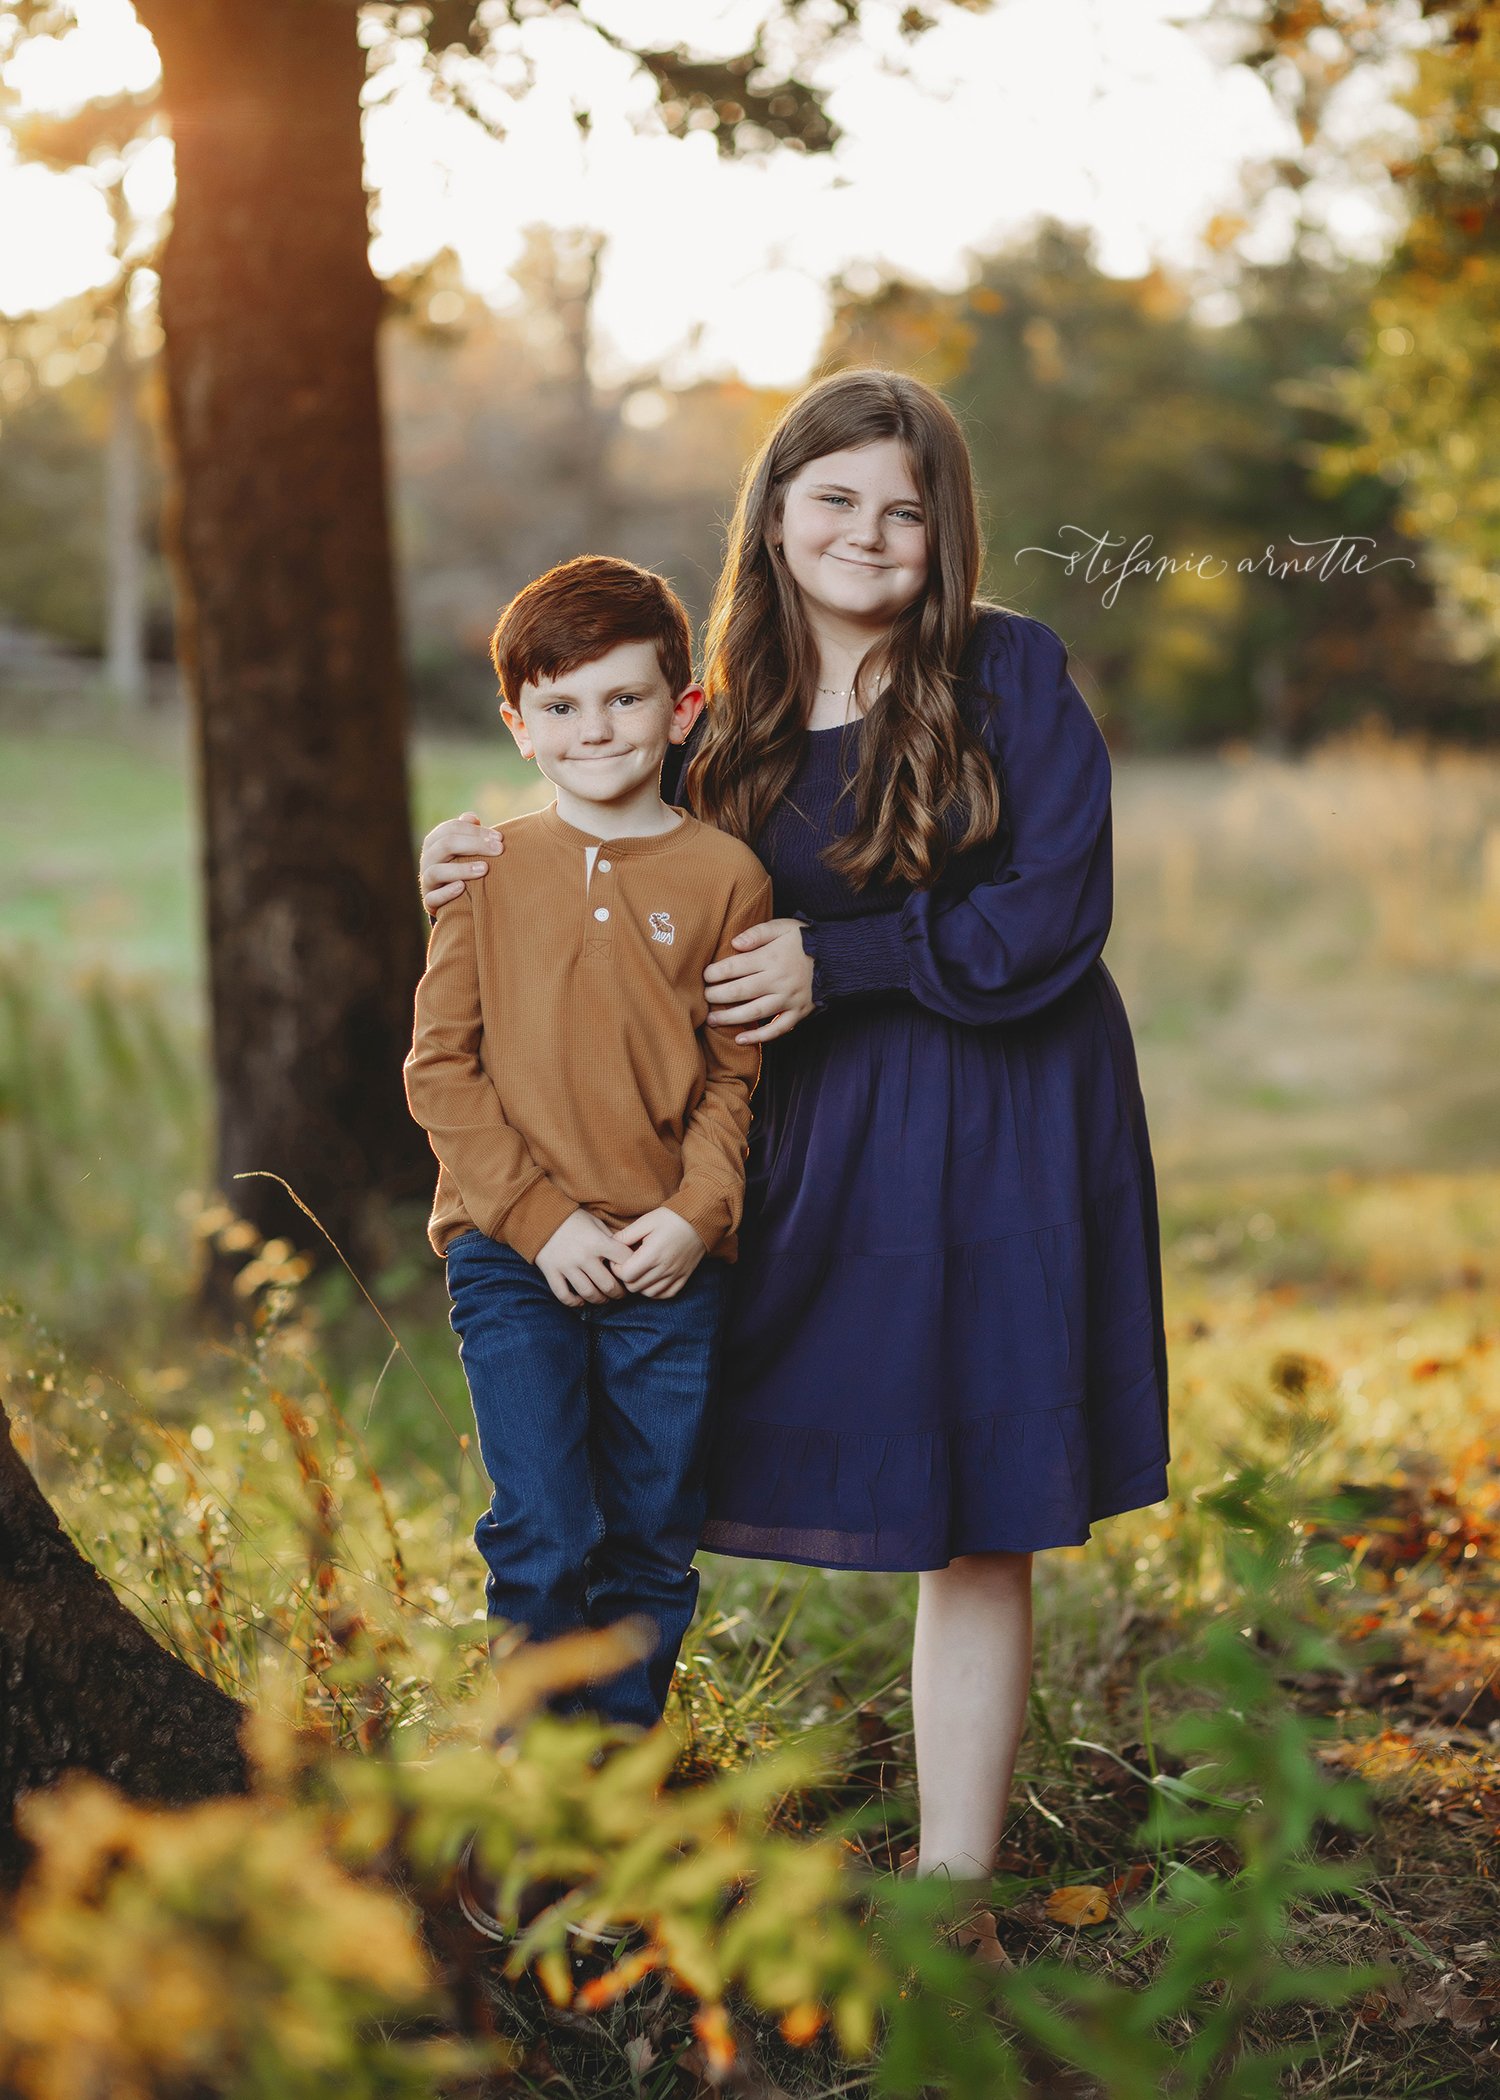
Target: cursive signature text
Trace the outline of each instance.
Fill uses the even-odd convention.
[[[1035,552],[1063,562],[1065,575],[1103,584],[1101,603],[1112,608],[1126,580],[1193,574],[1208,580],[1223,574],[1231,565],[1228,560],[1211,554],[1153,555],[1154,534],[1140,534],[1126,552],[1115,559],[1111,550],[1126,548],[1124,537],[1092,533],[1072,524],[1061,526],[1060,535],[1077,535],[1078,545],[1060,548],[1035,545],[1017,549],[1014,560]],[[1323,583],[1339,576],[1367,573],[1392,563],[1416,566],[1412,557],[1390,556],[1371,561],[1366,551],[1376,547],[1373,535],[1337,534],[1322,539],[1303,540],[1287,535],[1295,554],[1282,554],[1271,544],[1258,556],[1245,555],[1232,564],[1237,574],[1263,574],[1279,580],[1302,575]]]

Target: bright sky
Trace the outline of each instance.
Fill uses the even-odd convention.
[[[519,101],[507,92],[503,56],[485,92],[506,129],[501,140],[433,100],[421,73],[398,64],[381,76],[366,119],[367,169],[378,192],[373,260],[384,274],[452,246],[472,287],[503,305],[516,296],[510,277],[527,225],[593,226],[609,236],[597,312],[607,377],[664,366],[669,381],[735,370],[754,384],[795,384],[811,367],[828,317],[828,278],[890,268],[953,289],[970,279],[974,255],[1020,233],[1042,212],[1094,230],[1099,266],[1116,276],[1203,261],[1202,230],[1214,214],[1244,211],[1243,164],[1296,149],[1295,135],[1255,78],[1215,58],[1194,24],[1208,0],[1000,0],[981,16],[929,0],[940,26],[913,47],[894,34],[900,0],[866,0],[866,28],[823,69],[844,141],[832,156],[772,155],[762,163],[724,163],[704,135],[672,141],[650,120],[651,86],[578,21],[554,15],[525,29],[537,85]],[[94,176],[21,167],[0,133],[0,309],[40,309],[110,276],[107,213]],[[147,87],[157,74],[154,50],[127,0],[76,0],[79,27],[64,38],[29,41],[0,70],[24,107],[59,111],[99,93]],[[590,0],[594,17],[639,39],[731,51],[763,12],[763,0]],[[1397,222],[1390,189],[1349,183],[1334,173],[1302,194],[1342,251],[1378,254]],[[159,140],[130,168],[131,205],[146,215],[170,204],[171,147]],[[1282,252],[1292,200],[1273,190],[1238,247],[1256,260]],[[1369,130],[1383,98],[1367,83],[1348,99],[1350,134]],[[586,147],[573,118],[581,104],[594,116]]]

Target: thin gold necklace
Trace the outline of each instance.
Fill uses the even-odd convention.
[[[815,691],[820,695],[845,698],[846,703],[854,699],[856,688],[843,689],[817,686]],[[856,708],[852,709],[847,705],[842,723],[828,726],[848,727],[851,721],[859,718],[861,712]]]

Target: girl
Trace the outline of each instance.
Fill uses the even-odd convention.
[[[980,1882],[992,1873],[1030,1688],[1033,1553],[1087,1540],[1092,1521],[1164,1498],[1170,1452],[1154,1176],[1132,1042],[1119,996],[1101,960],[1112,904],[1109,757],[1055,632],[1035,619],[976,602],[981,541],[967,450],[957,421],[934,391],[901,374],[841,372],[811,387],[785,412],[746,474],[707,631],[707,707],[663,792],[751,844],[772,875],[778,916],[738,937],[739,955],[705,973],[712,1024],[768,1046],[755,1102],[739,1260],[733,1272],[706,1548],[834,1568],[920,1571],[912,1677],[921,1831],[918,1871]],[[439,908],[502,847],[469,813],[429,832],[422,859],[426,903]]]

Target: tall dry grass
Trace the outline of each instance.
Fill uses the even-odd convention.
[[[1253,927],[1263,903],[1315,914],[1328,947],[1345,965],[1416,971],[1453,970],[1500,976],[1500,762],[1493,753],[1423,743],[1367,727],[1292,761],[1235,747],[1214,758],[1119,766],[1117,850],[1124,954],[1147,939],[1200,955],[1213,945],[1222,913],[1242,912]]]
[[[1491,754],[1428,747],[1365,731],[1294,762],[1242,751],[1201,759],[1119,766],[1116,787],[1117,912],[1107,956],[1133,1018],[1159,1166],[1168,1184],[1239,1174],[1500,1165],[1500,762]]]

